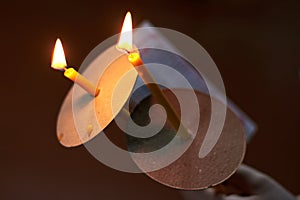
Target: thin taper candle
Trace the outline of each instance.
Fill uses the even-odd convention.
[[[180,124],[182,125],[182,129],[180,129],[179,134],[180,138],[187,139],[191,137],[191,134],[186,127],[182,124],[181,123],[180,117],[173,107],[171,103],[162,91],[159,86],[156,82],[154,78],[149,71],[143,62],[138,52],[133,52],[128,54],[128,59],[130,63],[134,66],[138,73],[141,78],[157,101],[165,108],[167,114],[168,120],[176,130],[179,130]]]
[[[53,54],[52,60],[51,67],[58,70],[64,71],[64,76],[71,80],[82,88],[90,94],[95,97],[99,94],[100,90],[96,87],[87,79],[79,73],[73,68],[67,68],[67,63],[65,57],[64,51],[60,39],[57,39],[54,49]]]
[[[93,85],[92,83],[79,73],[73,68],[67,68],[64,73],[64,76],[68,78],[77,84],[90,94],[95,97],[99,94],[100,90]]]
[[[179,116],[175,110],[170,102],[164,94],[147,68],[140,57],[138,50],[134,51],[133,49],[132,26],[132,20],[130,12],[127,12],[124,20],[119,39],[119,41],[116,47],[120,50],[125,51],[128,55],[128,60],[135,68],[139,75],[142,79],[152,94],[155,98],[165,109],[167,113],[168,120],[176,130],[179,130],[180,137],[186,139],[191,138],[191,134],[186,127],[182,124]],[[179,129],[181,124],[182,129]]]

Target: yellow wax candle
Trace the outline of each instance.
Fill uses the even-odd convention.
[[[139,75],[146,85],[152,94],[156,99],[165,109],[167,113],[168,119],[172,126],[177,130],[179,129],[181,122],[180,117],[174,109],[171,103],[168,99],[164,94],[147,68],[144,64],[137,50],[135,51],[133,50],[132,37],[132,21],[130,12],[127,12],[124,21],[120,36],[119,41],[116,48],[125,51],[128,55],[128,60],[135,68]],[[187,138],[191,138],[191,134],[182,124],[183,128],[179,133],[180,137],[185,139]]]
[[[71,80],[77,84],[85,90],[90,94],[95,97],[99,94],[100,90],[93,85],[92,83],[79,73],[73,68],[67,68],[66,69],[67,65],[63,48],[60,39],[57,39],[54,49],[52,60],[51,67],[55,69],[64,71],[64,76]]]
[[[99,93],[101,91],[92,84],[92,83],[79,73],[73,68],[69,68],[65,70],[64,75],[64,76],[68,78],[80,86],[90,94],[96,97]]]

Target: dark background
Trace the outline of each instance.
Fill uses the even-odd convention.
[[[90,155],[83,146],[70,149],[60,146],[56,138],[56,118],[61,104],[71,85],[62,75],[49,67],[52,50],[56,37],[62,37],[68,62],[75,66],[79,66],[87,54],[103,40],[119,32],[126,11],[131,9],[135,25],[147,18],[156,26],[174,29],[188,35],[200,43],[210,54],[216,63],[223,77],[228,96],[257,122],[259,130],[248,146],[245,162],[250,165],[272,176],[290,191],[296,194],[300,193],[300,177],[299,146],[300,134],[298,126],[300,117],[299,111],[300,89],[299,69],[300,1],[280,1],[240,0],[219,1],[215,0],[162,2],[158,1],[60,1],[56,0],[48,1],[31,0],[27,1],[13,1],[1,2],[0,10],[1,24],[1,44],[0,48],[1,68],[1,128],[0,199],[135,199],[139,198],[150,199],[165,197],[180,199],[178,191],[163,186],[151,180],[143,174],[128,174],[116,171],[104,166]]]

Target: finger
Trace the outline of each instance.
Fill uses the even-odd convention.
[[[244,195],[251,195],[260,193],[260,192],[266,188],[268,188],[272,181],[268,176],[250,167],[245,165],[241,165],[240,167],[234,175],[223,184],[228,187],[232,187],[236,189],[244,192]]]
[[[224,200],[220,195],[216,195],[214,190],[212,188],[208,188],[210,189],[207,189],[199,191],[180,191],[180,193],[183,197],[184,199],[189,200]]]
[[[225,197],[224,200],[262,200],[257,196],[252,196],[244,197],[236,195],[232,195]]]
[[[279,200],[284,199],[286,200],[291,199],[295,199],[293,195],[274,180],[270,177],[269,176],[258,171],[250,167],[245,165],[241,165],[241,166],[235,174],[229,179],[227,183],[228,185],[232,185],[235,187],[237,187],[243,191],[244,191],[246,196],[253,196],[250,198],[256,198],[260,197],[262,199],[266,199]]]

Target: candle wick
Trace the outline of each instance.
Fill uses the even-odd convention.
[[[64,68],[58,69],[63,72],[67,70],[67,66],[65,66]]]
[[[128,55],[132,53],[132,52],[126,49],[124,49]]]

